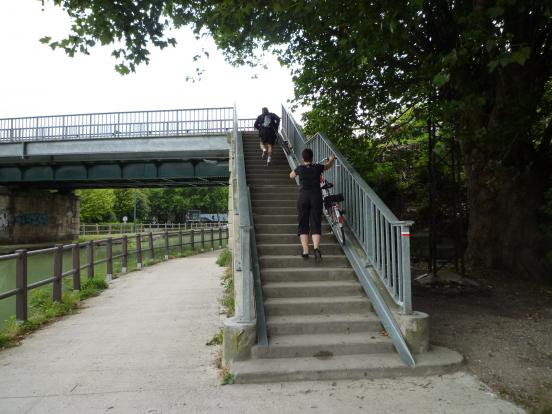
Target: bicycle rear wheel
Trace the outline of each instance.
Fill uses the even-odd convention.
[[[343,227],[343,218],[340,213],[337,206],[334,206],[331,211],[332,215],[331,219],[332,223],[332,229],[336,237],[341,244],[345,246],[345,233]]]

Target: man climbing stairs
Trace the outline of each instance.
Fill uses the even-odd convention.
[[[267,347],[253,346],[250,360],[232,362],[232,371],[236,382],[264,382],[273,381],[379,377],[411,372],[400,359],[374,311],[338,242],[330,232],[329,224],[323,223],[321,251],[324,259],[317,263],[311,253],[310,259],[302,259],[297,230],[297,184],[289,178],[290,167],[280,146],[275,146],[271,164],[261,159],[257,133],[244,133],[243,140],[247,182],[250,189],[269,342]]]

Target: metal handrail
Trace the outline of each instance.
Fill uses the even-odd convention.
[[[383,283],[390,297],[404,314],[412,313],[410,277],[410,260],[409,229],[411,222],[399,221],[330,141],[323,134],[318,134],[308,142],[288,110],[282,106],[282,132],[293,152],[286,151],[290,164],[298,164],[303,148],[308,147],[313,150],[315,159],[322,159],[334,153],[338,159],[334,168],[327,171],[328,179],[334,183],[335,192],[343,192],[346,215],[345,226],[352,234],[365,253],[368,264],[359,252],[348,243],[343,248],[375,310],[388,333],[402,360],[409,366],[414,366],[415,362],[392,312],[376,282],[375,276]],[[365,265],[370,265],[374,272],[370,272]]]
[[[100,113],[77,114],[7,118],[0,119],[0,142],[22,142],[50,140],[105,138],[124,138],[158,136],[179,136],[205,134],[225,134],[233,128],[233,117],[234,109],[230,107],[204,108],[146,111],[135,111]],[[251,120],[247,119],[240,123],[244,126],[249,124]]]
[[[237,197],[237,214],[239,221],[239,243],[241,261],[238,266],[242,273],[242,296],[235,299],[242,301],[237,309],[241,308],[241,314],[236,316],[243,322],[251,322],[255,316],[256,323],[258,344],[262,346],[268,346],[267,332],[263,301],[258,258],[251,206],[251,200],[246,178],[242,135],[238,130],[238,121],[236,115],[232,137],[232,149],[234,157],[234,163]],[[250,305],[252,295],[254,299],[255,308]],[[256,315],[252,314],[253,309]]]

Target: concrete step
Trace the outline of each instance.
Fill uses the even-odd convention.
[[[290,335],[333,333],[336,334],[346,334],[354,332],[381,332],[383,329],[377,315],[370,313],[365,314],[339,314],[317,315],[302,315],[272,316],[267,320],[267,324],[269,336]]]
[[[260,214],[267,214],[286,215],[297,214],[297,208],[295,205],[291,206],[292,205],[287,204],[283,206],[279,206],[255,205],[255,201],[252,201],[254,214],[256,212]]]
[[[367,298],[360,296],[345,296],[343,297],[320,297],[298,298],[265,298],[265,312],[268,317],[284,315],[299,315],[353,313],[366,312],[372,312],[372,307],[370,302]]]
[[[323,255],[323,261],[315,261],[313,257],[306,259],[300,256],[300,251],[295,255],[263,255],[259,257],[259,260],[261,268],[283,268],[293,267],[297,268],[314,267],[322,269],[325,267],[350,267],[347,257],[343,254],[339,255]]]
[[[266,283],[262,285],[263,293],[265,298],[272,298],[279,297],[283,298],[296,297],[323,297],[346,296],[357,296],[363,293],[362,285],[355,281],[323,281],[305,282],[276,282]]]
[[[252,204],[253,212],[254,213],[261,211],[265,211],[264,208],[278,208],[283,207],[292,208],[297,214],[297,200],[288,200],[284,199],[284,200],[279,199],[265,200],[258,200],[254,199],[256,200],[252,200]],[[268,212],[263,214],[269,214]]]
[[[257,232],[256,237],[257,243],[262,244],[290,244],[299,243],[299,237],[297,233],[291,234],[261,234]],[[330,232],[326,232],[321,235],[322,243],[323,244],[329,243],[330,244],[338,243],[334,235]]]
[[[293,194],[296,198],[298,191],[297,186],[293,185],[294,186],[286,185],[284,186],[275,187],[273,186],[258,186],[254,188],[256,189],[251,189],[251,195],[257,197],[257,196],[268,195],[272,199],[281,195]]]
[[[391,352],[394,350],[392,343],[388,337],[382,335],[378,332],[365,332],[361,333],[339,334],[315,334],[274,336],[269,338],[269,347],[264,347],[254,346],[251,350],[251,358],[285,358],[320,357],[327,358],[336,355],[369,354]]]
[[[298,221],[297,215],[284,215],[258,214],[254,214],[254,220],[255,224],[297,224],[297,219]]]
[[[326,267],[322,270],[317,268],[281,268],[261,269],[261,278],[263,283],[280,282],[297,282],[320,281],[356,281],[358,280],[354,271],[352,268],[336,268]]]
[[[245,164],[246,170],[249,168],[256,168],[260,169],[265,168],[269,169],[274,167],[274,170],[281,170],[285,169],[289,172],[291,170],[287,161],[281,161],[275,160],[268,165],[267,164],[266,160],[262,160],[258,159],[257,160],[249,159],[251,160],[246,160]]]
[[[262,177],[261,178],[252,176],[254,177],[247,177],[247,184],[249,185],[253,184],[253,185],[257,184],[277,185],[281,185],[292,184],[288,178],[284,176],[275,176],[270,178],[266,178]]]
[[[277,244],[273,243],[269,244],[264,244],[258,243],[257,248],[259,255],[294,255],[302,253],[302,248],[299,243],[299,239],[297,237],[294,244]],[[338,255],[343,253],[340,245],[336,242],[334,243],[324,243],[320,245],[320,250],[324,257],[326,254],[333,255]],[[313,255],[313,247],[309,245],[309,253]]]
[[[416,355],[416,366],[412,368],[406,366],[396,353],[388,353],[364,355],[345,355],[326,358],[321,357],[267,359],[252,359],[232,363],[231,372],[236,383],[259,383],[293,381],[353,379],[368,379],[391,378],[406,376],[421,376],[440,375],[455,371],[461,366],[463,359],[461,355],[454,351],[441,347],[433,346],[429,352]]]
[[[257,189],[250,189],[251,199],[260,201],[271,201],[276,199],[285,200],[297,201],[298,193],[295,187],[289,187],[287,188],[283,187],[281,191],[257,191]]]
[[[297,224],[259,224],[255,226],[256,232],[260,234],[297,234]],[[321,227],[322,233],[330,232],[331,228],[328,223],[323,223]],[[275,200],[274,203],[278,203],[279,206],[286,206],[285,202],[290,203],[294,203],[286,200]],[[254,212],[262,211],[262,208],[257,209],[256,205],[252,208]],[[258,202],[254,203],[258,204]]]

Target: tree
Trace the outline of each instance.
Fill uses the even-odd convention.
[[[106,0],[54,0],[73,17],[73,33],[65,40],[51,45],[63,47],[69,53],[85,51],[97,41],[107,44],[123,39],[126,47],[115,50],[114,55],[127,61],[119,69],[133,70],[135,64],[146,61],[148,42],[161,47],[175,43],[162,34],[167,27],[191,24],[196,32],[208,31],[233,64],[256,63],[256,50],[270,50],[293,69],[297,99],[344,123],[380,134],[406,109],[423,105],[437,129],[450,129],[462,146],[470,209],[467,255],[473,264],[508,269],[525,275],[542,273],[535,255],[538,230],[535,213],[540,205],[552,174],[552,116],[543,103],[546,86],[552,75],[552,4],[545,0],[439,1],[435,0],[315,1],[277,0],[269,3],[238,0],[206,1],[152,0],[110,2]]]
[[[189,210],[199,210],[205,213],[220,213],[228,210],[228,187],[187,187],[182,188],[155,189],[151,191],[150,201],[151,207],[151,215],[156,217],[160,221],[184,222],[186,219],[186,215]]]
[[[80,217],[83,223],[93,223],[109,221],[113,220],[113,208],[115,200],[114,190],[108,189],[95,189],[93,190],[77,190],[76,193],[80,200]]]
[[[118,221],[122,221],[122,217],[127,216],[129,221],[133,221],[134,215],[134,208],[136,202],[136,215],[137,221],[144,221],[149,215],[150,209],[147,191],[139,189],[115,189],[114,192],[115,199],[113,209],[115,216]]]

